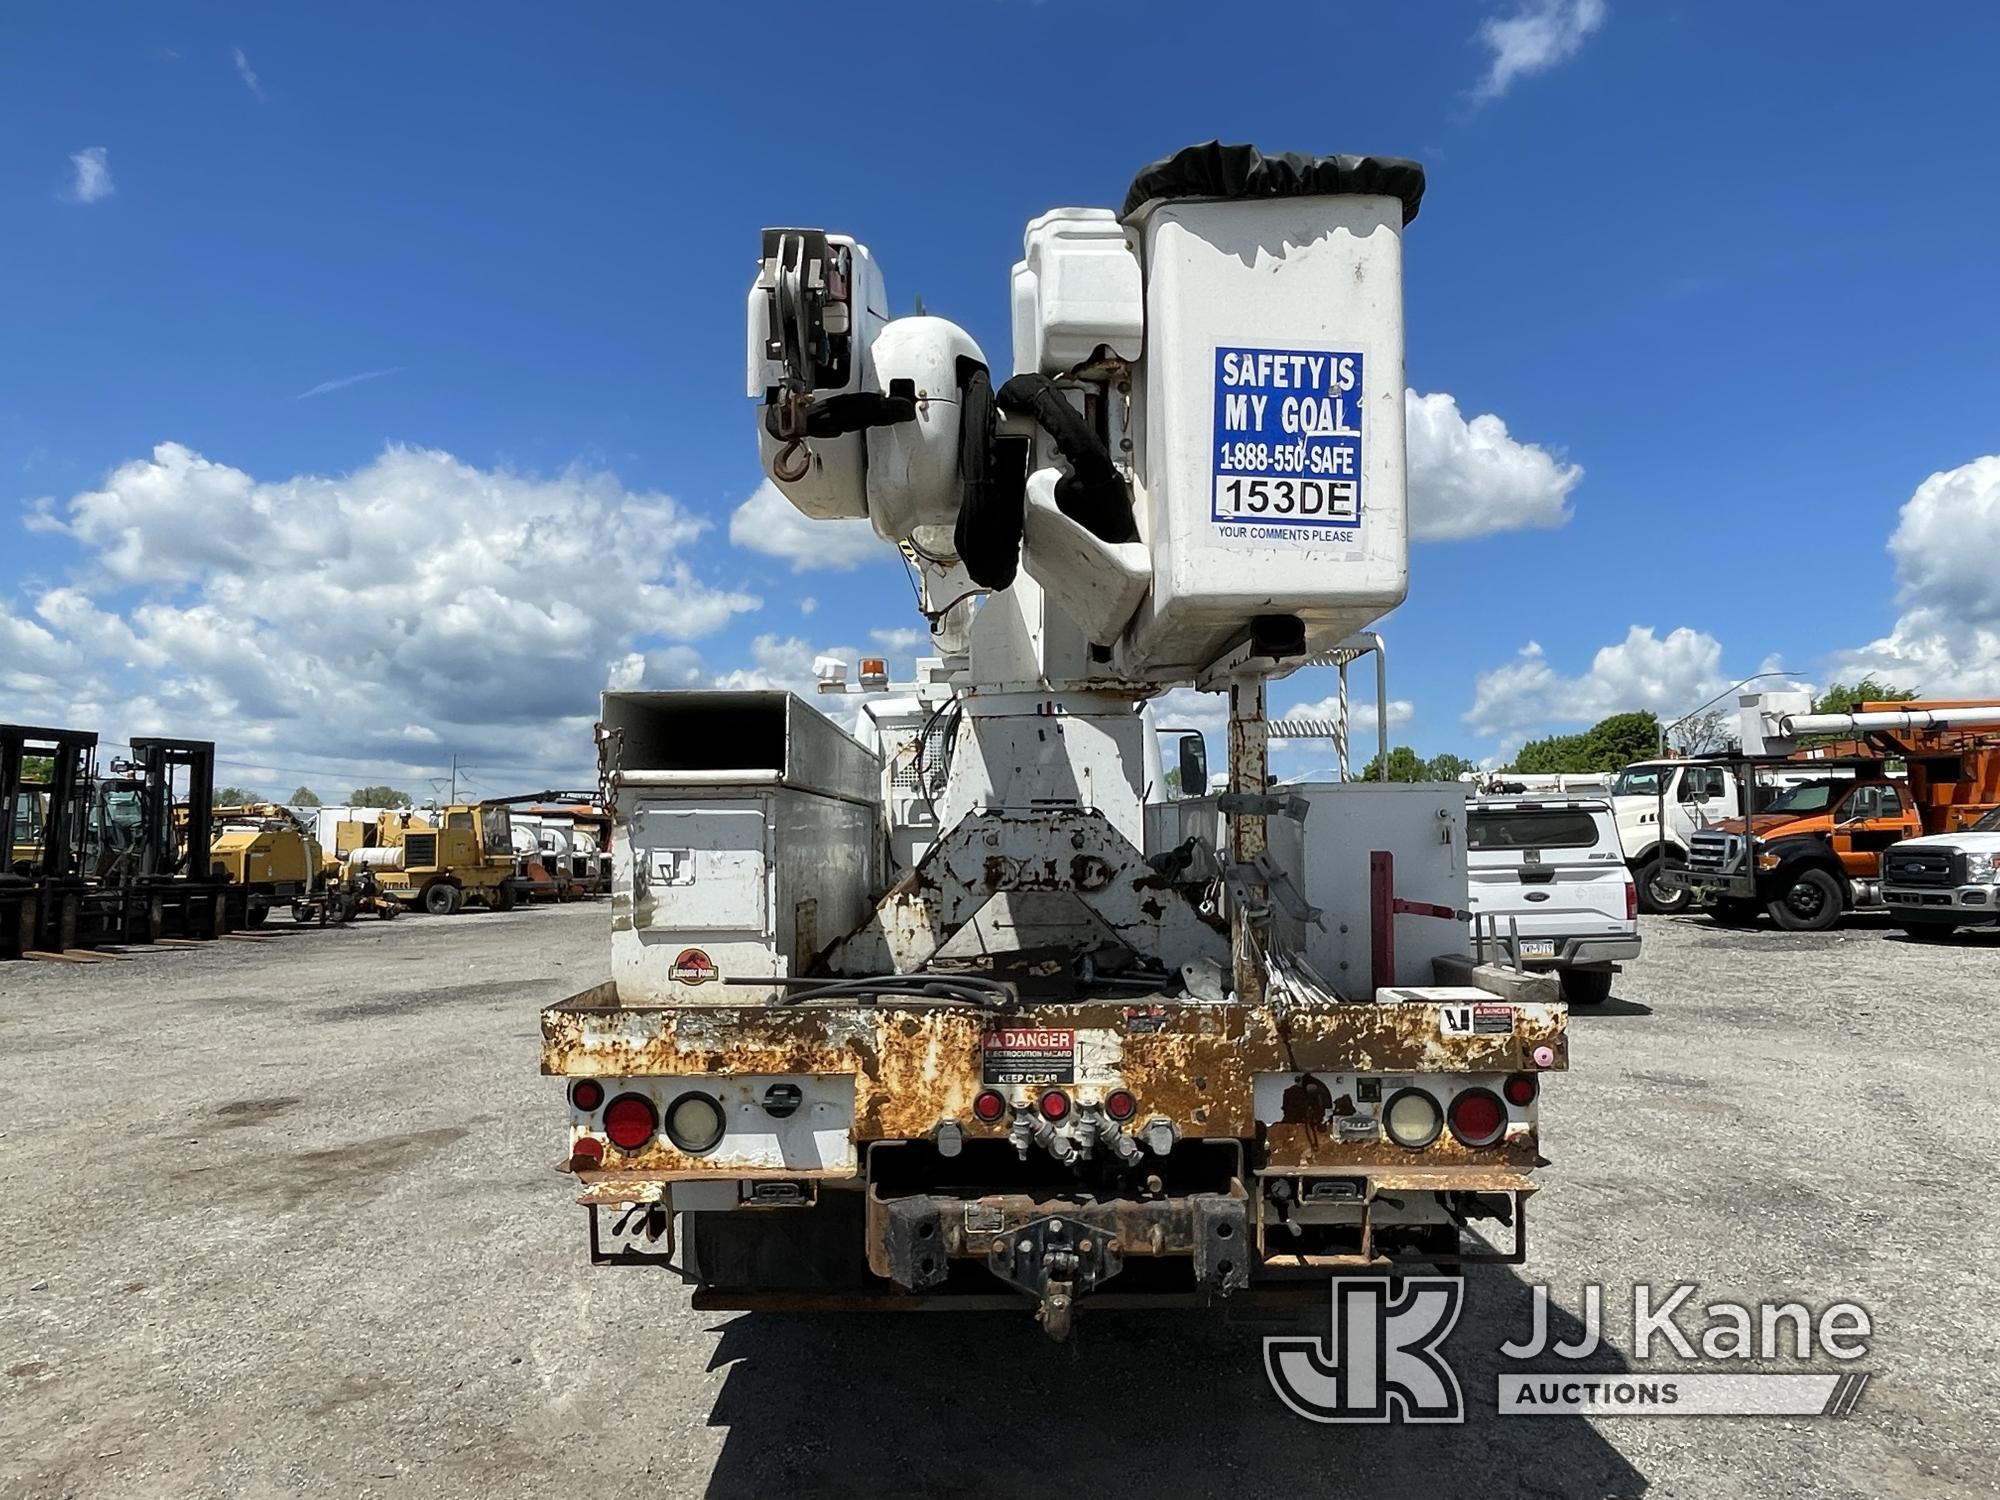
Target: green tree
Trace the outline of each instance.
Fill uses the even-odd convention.
[[[1649,710],[1614,714],[1581,733],[1550,736],[1524,743],[1508,769],[1521,774],[1584,773],[1616,770],[1656,754],[1660,727],[1657,716]]]
[[[1425,764],[1425,780],[1436,781],[1454,781],[1476,769],[1475,763],[1457,754],[1446,752],[1434,757]]]
[[[1660,722],[1652,711],[1637,711],[1612,715],[1592,727],[1585,735],[1585,764],[1577,769],[1588,771],[1613,771],[1633,762],[1654,756],[1659,748]]]
[[[25,782],[46,783],[53,773],[54,762],[52,757],[44,756],[23,756],[20,775]]]
[[[212,805],[219,806],[241,806],[257,802],[261,800],[255,792],[235,785],[226,785],[213,790]]]
[[[1388,780],[1402,782],[1415,782],[1427,779],[1426,764],[1408,745],[1398,745],[1390,751],[1388,761]],[[1368,781],[1381,779],[1382,759],[1378,753],[1363,767],[1358,779]]]
[[[1870,676],[1864,676],[1852,684],[1834,682],[1813,701],[1813,713],[1850,713],[1858,711],[1863,704],[1871,702],[1907,702],[1918,698],[1918,692],[1882,683]]]
[[[358,787],[349,795],[349,805],[357,807],[399,809],[411,808],[412,800],[406,793],[386,785]]]
[[[317,807],[322,805],[321,799],[308,787],[302,785],[296,789],[289,800],[290,805],[297,807]]]
[[[1585,770],[1586,736],[1582,734],[1548,736],[1526,742],[1516,754],[1508,769],[1521,774],[1549,774]]]

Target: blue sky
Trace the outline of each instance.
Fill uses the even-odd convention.
[[[247,784],[416,777],[456,751],[497,791],[587,764],[586,725],[603,682],[796,682],[815,652],[918,624],[889,551],[731,519],[757,487],[753,405],[743,396],[743,298],[763,224],[822,224],[864,238],[885,268],[893,306],[951,316],[1005,363],[1007,274],[1027,219],[1057,204],[1116,205],[1139,165],[1211,136],[1281,150],[1394,152],[1424,161],[1431,188],[1405,246],[1415,516],[1411,601],[1390,619],[1397,739],[1482,757],[1625,706],[1676,711],[1775,662],[1813,683],[1870,668],[1937,694],[2000,691],[2000,311],[1990,92],[2000,18],[1990,7],[1756,6],[1565,0],[1238,11],[1184,4],[971,2],[824,7],[361,7],[13,5],[0,29],[0,716],[216,737]],[[1308,675],[1273,690],[1280,710],[1332,691]]]

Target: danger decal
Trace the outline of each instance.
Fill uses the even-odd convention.
[[[982,1035],[983,1082],[990,1085],[1074,1083],[1076,1066],[1076,1032],[1071,1028],[1012,1027],[990,1029]]]

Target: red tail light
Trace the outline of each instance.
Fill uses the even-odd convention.
[[[570,1088],[570,1100],[574,1108],[583,1113],[593,1113],[604,1101],[604,1090],[602,1084],[595,1079],[582,1079],[575,1082]]]
[[[1060,1090],[1052,1089],[1047,1091],[1040,1097],[1039,1106],[1043,1115],[1050,1120],[1059,1120],[1065,1118],[1070,1111],[1071,1103],[1068,1095]]]
[[[604,1111],[603,1122],[604,1132],[614,1145],[625,1151],[636,1151],[644,1147],[654,1136],[658,1125],[657,1113],[651,1101],[639,1094],[624,1094],[611,1101]]]
[[[1533,1075],[1519,1074],[1509,1077],[1503,1087],[1503,1092],[1508,1102],[1517,1106],[1524,1107],[1532,1103],[1537,1096],[1538,1088],[1537,1080]]]
[[[1131,1118],[1136,1112],[1136,1100],[1130,1092],[1122,1089],[1114,1091],[1104,1099],[1104,1111],[1115,1121],[1122,1122]]]
[[[584,1137],[573,1142],[570,1166],[571,1171],[594,1169],[601,1166],[604,1152],[603,1144],[594,1138]]]
[[[1483,1147],[1495,1143],[1504,1132],[1506,1118],[1504,1108],[1499,1098],[1486,1089],[1471,1089],[1459,1093],[1450,1104],[1447,1117],[1453,1135],[1466,1147]]]
[[[1638,895],[1635,883],[1629,880],[1625,883],[1625,915],[1627,920],[1635,920],[1639,913],[1638,904]]]
[[[973,1111],[978,1119],[988,1124],[996,1122],[1002,1117],[1006,1109],[1006,1102],[1002,1095],[995,1091],[989,1089],[978,1094],[973,1102]]]

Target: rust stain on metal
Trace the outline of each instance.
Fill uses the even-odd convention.
[[[1384,1139],[1344,1141],[1307,1125],[1279,1123],[1267,1127],[1264,1171],[1278,1173],[1291,1169],[1333,1169],[1370,1166],[1409,1167],[1413,1152]],[[1533,1168],[1538,1151],[1535,1134],[1527,1126],[1512,1126],[1502,1141],[1492,1146],[1475,1149],[1462,1145],[1446,1130],[1419,1154],[1425,1163],[1442,1167],[1490,1166],[1497,1161],[1521,1168]]]
[[[855,1141],[920,1138],[948,1118],[977,1135],[1005,1136],[1006,1125],[982,1125],[972,1116],[971,1099],[982,1089],[981,1036],[997,1018],[960,1010],[877,1007],[617,1007],[605,986],[543,1013],[543,1073],[558,1076],[785,1074],[852,1075],[856,1080]],[[1120,1084],[1137,1096],[1143,1116],[1166,1115],[1191,1136],[1247,1139],[1256,1133],[1252,1082],[1258,1072],[1395,1074],[1535,1071],[1531,1053],[1542,1045],[1553,1049],[1555,1071],[1566,1067],[1565,1008],[1559,1005],[1516,1005],[1511,1034],[1444,1035],[1437,1005],[1350,1005],[1288,1013],[1281,1027],[1267,1011],[1235,1005],[1164,1004],[1143,1031],[1131,1029],[1122,1003],[1028,1008],[1004,1018],[1007,1025],[1106,1030],[1121,1037]],[[1408,1160],[1399,1147],[1324,1138],[1335,1105],[1318,1079],[1286,1091],[1283,1121],[1270,1129],[1273,1152],[1292,1164]],[[1492,1160],[1493,1149],[1532,1160],[1533,1142],[1505,1143],[1469,1160]],[[1453,1143],[1439,1148],[1441,1159],[1458,1160]]]

